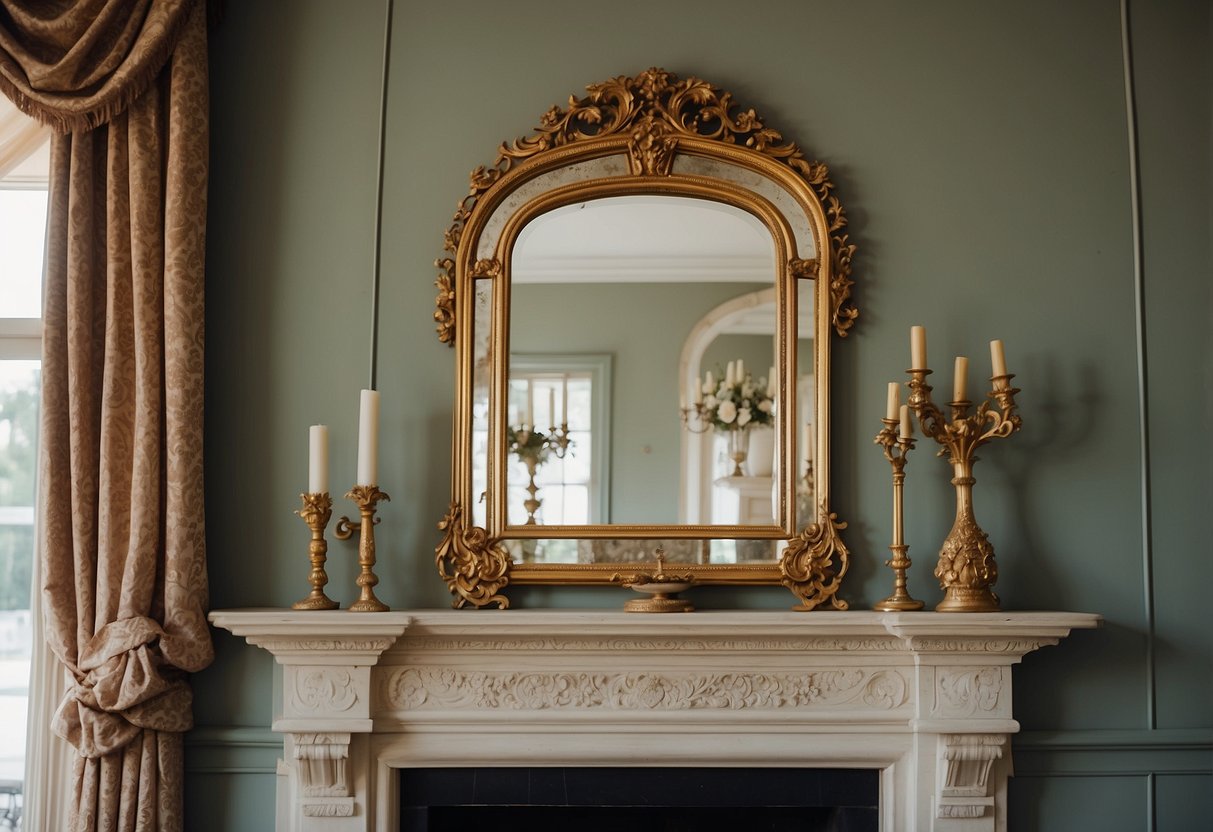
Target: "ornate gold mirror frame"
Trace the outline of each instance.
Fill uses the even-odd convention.
[[[796,609],[847,608],[837,594],[850,557],[838,534],[845,526],[831,510],[829,495],[829,385],[831,336],[846,337],[858,314],[851,300],[851,260],[855,247],[846,235],[846,218],[824,164],[806,159],[802,151],[733,100],[732,95],[694,77],[682,79],[655,67],[633,78],[621,77],[587,87],[588,95],[546,112],[534,134],[501,146],[494,164],[471,172],[469,194],[461,200],[445,239],[446,256],[438,260],[436,327],[441,341],[455,347],[457,363],[451,505],[439,527],[444,535],[435,555],[438,571],[454,596],[453,606],[509,606],[503,591],[509,584],[619,584],[621,571],[638,572],[636,563],[543,564],[514,562],[504,541],[531,538],[598,538],[660,540],[676,538],[764,538],[788,541],[776,562],[743,564],[682,564],[699,584],[784,584],[802,601]],[[510,258],[518,233],[535,217],[562,206],[607,197],[656,194],[689,197],[730,204],[758,218],[770,231],[776,251],[776,348],[779,382],[775,475],[782,491],[782,508],[774,526],[621,525],[508,527],[504,519],[505,413],[504,392],[508,383]],[[797,289],[801,281],[812,281],[814,358],[814,517],[802,526],[792,505],[797,448],[796,385]],[[472,472],[473,404],[477,373],[489,376],[488,441],[488,474],[477,481]],[[490,341],[491,368],[477,368],[473,333]],[[485,499],[487,523],[474,526],[471,507]]]

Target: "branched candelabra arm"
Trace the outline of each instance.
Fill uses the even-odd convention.
[[[908,384],[911,392],[907,404],[917,417],[923,435],[945,444],[948,433],[948,423],[944,415],[933,403],[930,396],[932,387],[926,383],[926,375],[930,374],[931,370],[909,370],[911,378]]]
[[[1021,390],[1008,386],[1013,374],[1008,374],[992,378],[994,388],[989,394],[987,400],[982,402],[978,410],[978,417],[988,423],[989,427],[981,434],[979,445],[994,438],[1006,438],[1021,428],[1022,420],[1016,411],[1014,395]],[[992,409],[990,398],[998,402],[998,410]]]
[[[898,435],[897,428],[898,423],[894,420],[881,420],[886,423],[874,439],[874,443],[882,446],[883,453],[887,461],[894,467],[895,471],[900,472],[905,466],[907,452],[914,447],[913,439],[900,440]]]

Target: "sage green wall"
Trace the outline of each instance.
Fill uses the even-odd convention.
[[[830,165],[858,244],[856,297],[862,315],[852,337],[835,344],[834,495],[854,558],[847,596],[860,609],[887,593],[888,467],[871,441],[884,407],[884,385],[905,367],[909,324],[927,325],[933,363],[942,369],[960,352],[984,369],[986,340],[1003,338],[1020,387],[1024,431],[982,454],[976,508],[1000,555],[999,591],[1009,609],[1067,609],[1102,613],[1108,624],[1028,657],[1016,672],[1019,721],[1010,817],[1016,829],[1184,829],[1210,826],[1211,638],[1204,601],[1213,575],[1206,528],[1212,498],[1207,431],[1213,421],[1211,194],[1210,9],[1204,0],[1131,4],[1144,232],[1144,399],[1141,395],[1119,5],[1115,0],[896,3],[792,0],[750,3],[740,15],[733,0],[657,3],[618,0],[607,9],[587,4],[397,3],[387,133],[379,387],[383,390],[381,482],[390,495],[379,540],[383,597],[395,607],[446,606],[447,594],[433,572],[434,525],[447,504],[453,356],[432,334],[432,261],[471,167],[489,162],[499,141],[528,133],[544,110],[591,82],[655,65],[711,79]],[[207,463],[212,606],[285,606],[305,593],[305,534],[292,510],[305,482],[307,424],[332,425],[333,490],[353,480],[357,392],[367,381],[382,7],[376,2],[232,2],[212,36],[212,184],[209,216]],[[198,728],[189,739],[187,799],[193,828],[266,830],[272,813],[271,660],[225,634],[216,634],[217,661],[196,679]],[[911,465],[907,533],[916,560],[911,589],[934,602],[929,562],[950,521],[946,466],[922,450]],[[618,606],[614,591],[515,591],[518,606]],[[787,608],[792,597],[775,590],[701,593],[697,605]],[[353,557],[337,546],[329,563],[336,597],[352,600]]]

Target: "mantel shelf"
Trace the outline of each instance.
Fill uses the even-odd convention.
[[[281,830],[367,830],[392,827],[396,780],[390,770],[420,766],[791,766],[880,768],[882,772],[881,829],[1004,830],[1005,792],[1010,766],[1009,736],[1019,730],[1012,714],[1011,667],[1031,651],[1058,642],[1074,629],[1100,626],[1099,615],[1060,612],[940,613],[710,611],[671,615],[646,615],[594,610],[484,611],[417,610],[377,613],[224,610],[211,613],[211,622],[273,653],[284,675],[274,728],[286,736]]]

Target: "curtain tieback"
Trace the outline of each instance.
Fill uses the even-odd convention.
[[[66,693],[54,717],[51,728],[75,747],[82,756],[92,758],[103,756],[124,747],[144,729],[181,732],[192,728],[192,696],[183,672],[165,663],[160,653],[158,641],[165,634],[158,623],[147,617],[132,617],[105,625],[91,640],[79,660],[75,683]]]

